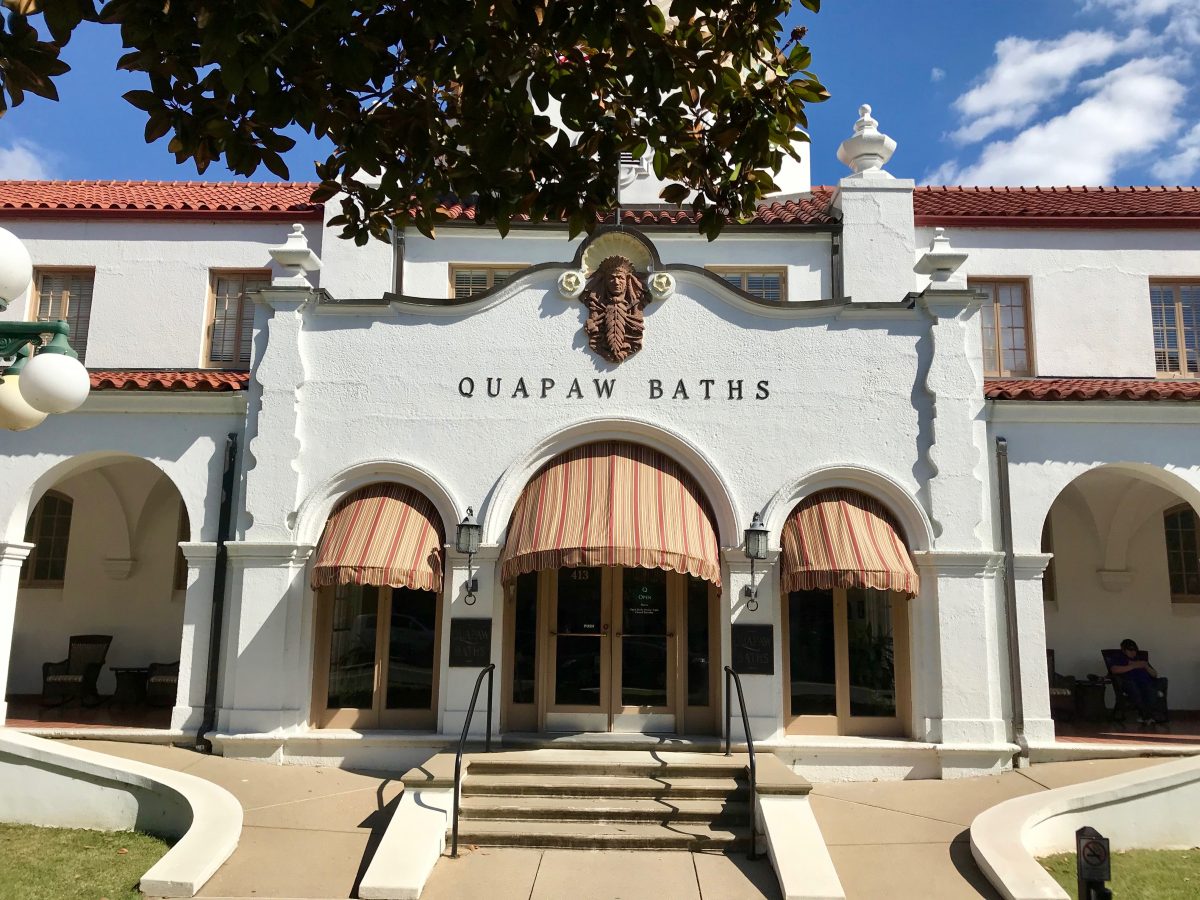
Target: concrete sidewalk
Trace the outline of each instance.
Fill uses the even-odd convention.
[[[173,747],[78,740],[78,746],[192,774],[226,787],[241,803],[246,813],[241,844],[198,896],[209,898],[346,898],[352,896],[391,815],[402,785],[386,777],[323,767],[279,766],[207,756]],[[954,900],[996,896],[970,858],[968,827],[978,813],[1006,799],[1164,762],[1160,757],[1044,764],[997,776],[966,780],[818,784],[810,795],[813,809],[849,900]],[[744,854],[506,849],[467,849],[458,860],[440,860],[421,900],[739,900],[779,897],[770,863],[746,861]]]

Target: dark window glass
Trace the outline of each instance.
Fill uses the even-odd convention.
[[[1175,601],[1189,601],[1200,598],[1200,542],[1198,538],[1197,517],[1195,513],[1189,506],[1166,511],[1164,519],[1170,589]]]
[[[36,506],[27,524],[25,540],[35,545],[29,556],[23,564],[21,581],[25,584],[35,586],[40,584],[50,586],[61,585],[65,577],[73,503],[67,496],[51,492],[43,496]]]
[[[836,678],[833,611],[834,601],[832,592],[827,590],[792,592],[789,596],[789,637],[791,711],[793,715],[836,715]]]
[[[628,568],[624,570],[622,581],[622,625],[621,664],[622,706],[667,706],[667,572],[659,569]]]
[[[514,626],[514,653],[512,702],[518,704],[530,704],[535,703],[537,627],[537,595],[538,573],[525,573],[518,578],[516,588]]]
[[[848,651],[850,684],[850,713],[854,716],[890,717],[896,715],[891,593],[883,591],[851,589],[846,594]]]
[[[367,709],[372,708],[374,695],[377,610],[377,589],[353,585],[336,587],[333,600],[327,704],[328,709],[350,708]]]
[[[555,663],[555,703],[565,705],[599,707],[601,699],[601,653],[607,649],[602,638],[602,569],[592,567],[563,569],[558,571],[557,628]]]
[[[689,575],[687,599],[687,678],[688,704],[694,706],[709,706],[710,681],[709,583]]]
[[[436,628],[437,594],[429,591],[418,591],[406,588],[394,588],[392,594],[389,639],[389,659],[386,689],[387,707],[391,709],[428,709],[432,708]]]
[[[602,574],[601,568],[571,568],[558,570],[558,611],[557,629],[560,634],[601,634]]]

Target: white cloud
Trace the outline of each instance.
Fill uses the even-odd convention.
[[[47,179],[53,177],[50,156],[36,143],[22,139],[17,139],[7,146],[0,146],[0,179],[10,180],[17,179]]]
[[[996,142],[987,146],[976,163],[962,166],[951,160],[927,176],[934,183],[954,183],[966,185],[1077,185],[1110,183],[1119,165],[1162,146],[1178,129],[1177,111],[1187,95],[1185,86],[1170,75],[1179,67],[1175,60],[1167,59],[1137,59],[1080,86],[1092,94],[1067,112],[1029,128],[1010,140]]]
[[[1162,179],[1164,183],[1185,183],[1200,173],[1200,124],[1197,124],[1180,138],[1176,145],[1174,154],[1161,160],[1151,168],[1155,177]]]
[[[1110,11],[1123,21],[1137,23],[1146,23],[1164,16],[1169,17],[1162,31],[1165,36],[1185,44],[1200,45],[1200,4],[1195,0],[1085,0],[1084,11]]]
[[[996,62],[985,74],[981,82],[958,98],[954,104],[964,122],[951,136],[960,143],[977,142],[1002,129],[1021,127],[1032,121],[1044,106],[1067,91],[1081,72],[1141,47],[1149,40],[1148,32],[1138,29],[1123,39],[1107,31],[1085,31],[1073,32],[1056,40],[1030,40],[1018,37],[1005,38],[995,45]]]
[[[946,71],[938,67],[933,67],[930,73],[930,80],[935,83],[940,82],[946,77]]]

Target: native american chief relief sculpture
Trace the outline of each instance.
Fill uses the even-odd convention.
[[[602,261],[587,283],[579,298],[587,305],[589,314],[584,327],[592,350],[609,361],[619,363],[640,350],[642,346],[644,330],[643,310],[650,298],[631,261],[624,256],[609,256]]]

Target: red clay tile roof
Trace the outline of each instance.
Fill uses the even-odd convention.
[[[797,225],[827,225],[837,223],[838,217],[831,207],[833,187],[813,187],[811,196],[767,202],[759,206],[756,215],[749,225],[762,226]],[[693,225],[696,220],[689,209],[678,209],[672,206],[648,206],[644,207],[622,208],[622,225],[643,227]],[[468,201],[453,203],[440,209],[451,221],[474,221],[474,206]],[[517,221],[529,221],[523,215]]]
[[[247,389],[249,381],[248,371],[218,370],[127,370],[90,369],[92,390],[228,392]]]
[[[985,398],[992,400],[1078,401],[1091,400],[1121,400],[1200,401],[1200,381],[1175,381],[1146,378],[1059,378],[1048,377],[1027,379],[985,379]]]
[[[917,226],[999,227],[1153,227],[1157,228],[1200,227],[1200,187],[918,187],[914,195],[914,210]]]
[[[75,217],[80,215],[141,216],[148,215],[205,218],[260,218],[267,219],[320,218],[323,206],[309,202],[309,197],[317,185],[313,183],[142,181],[0,181],[0,215]]]

